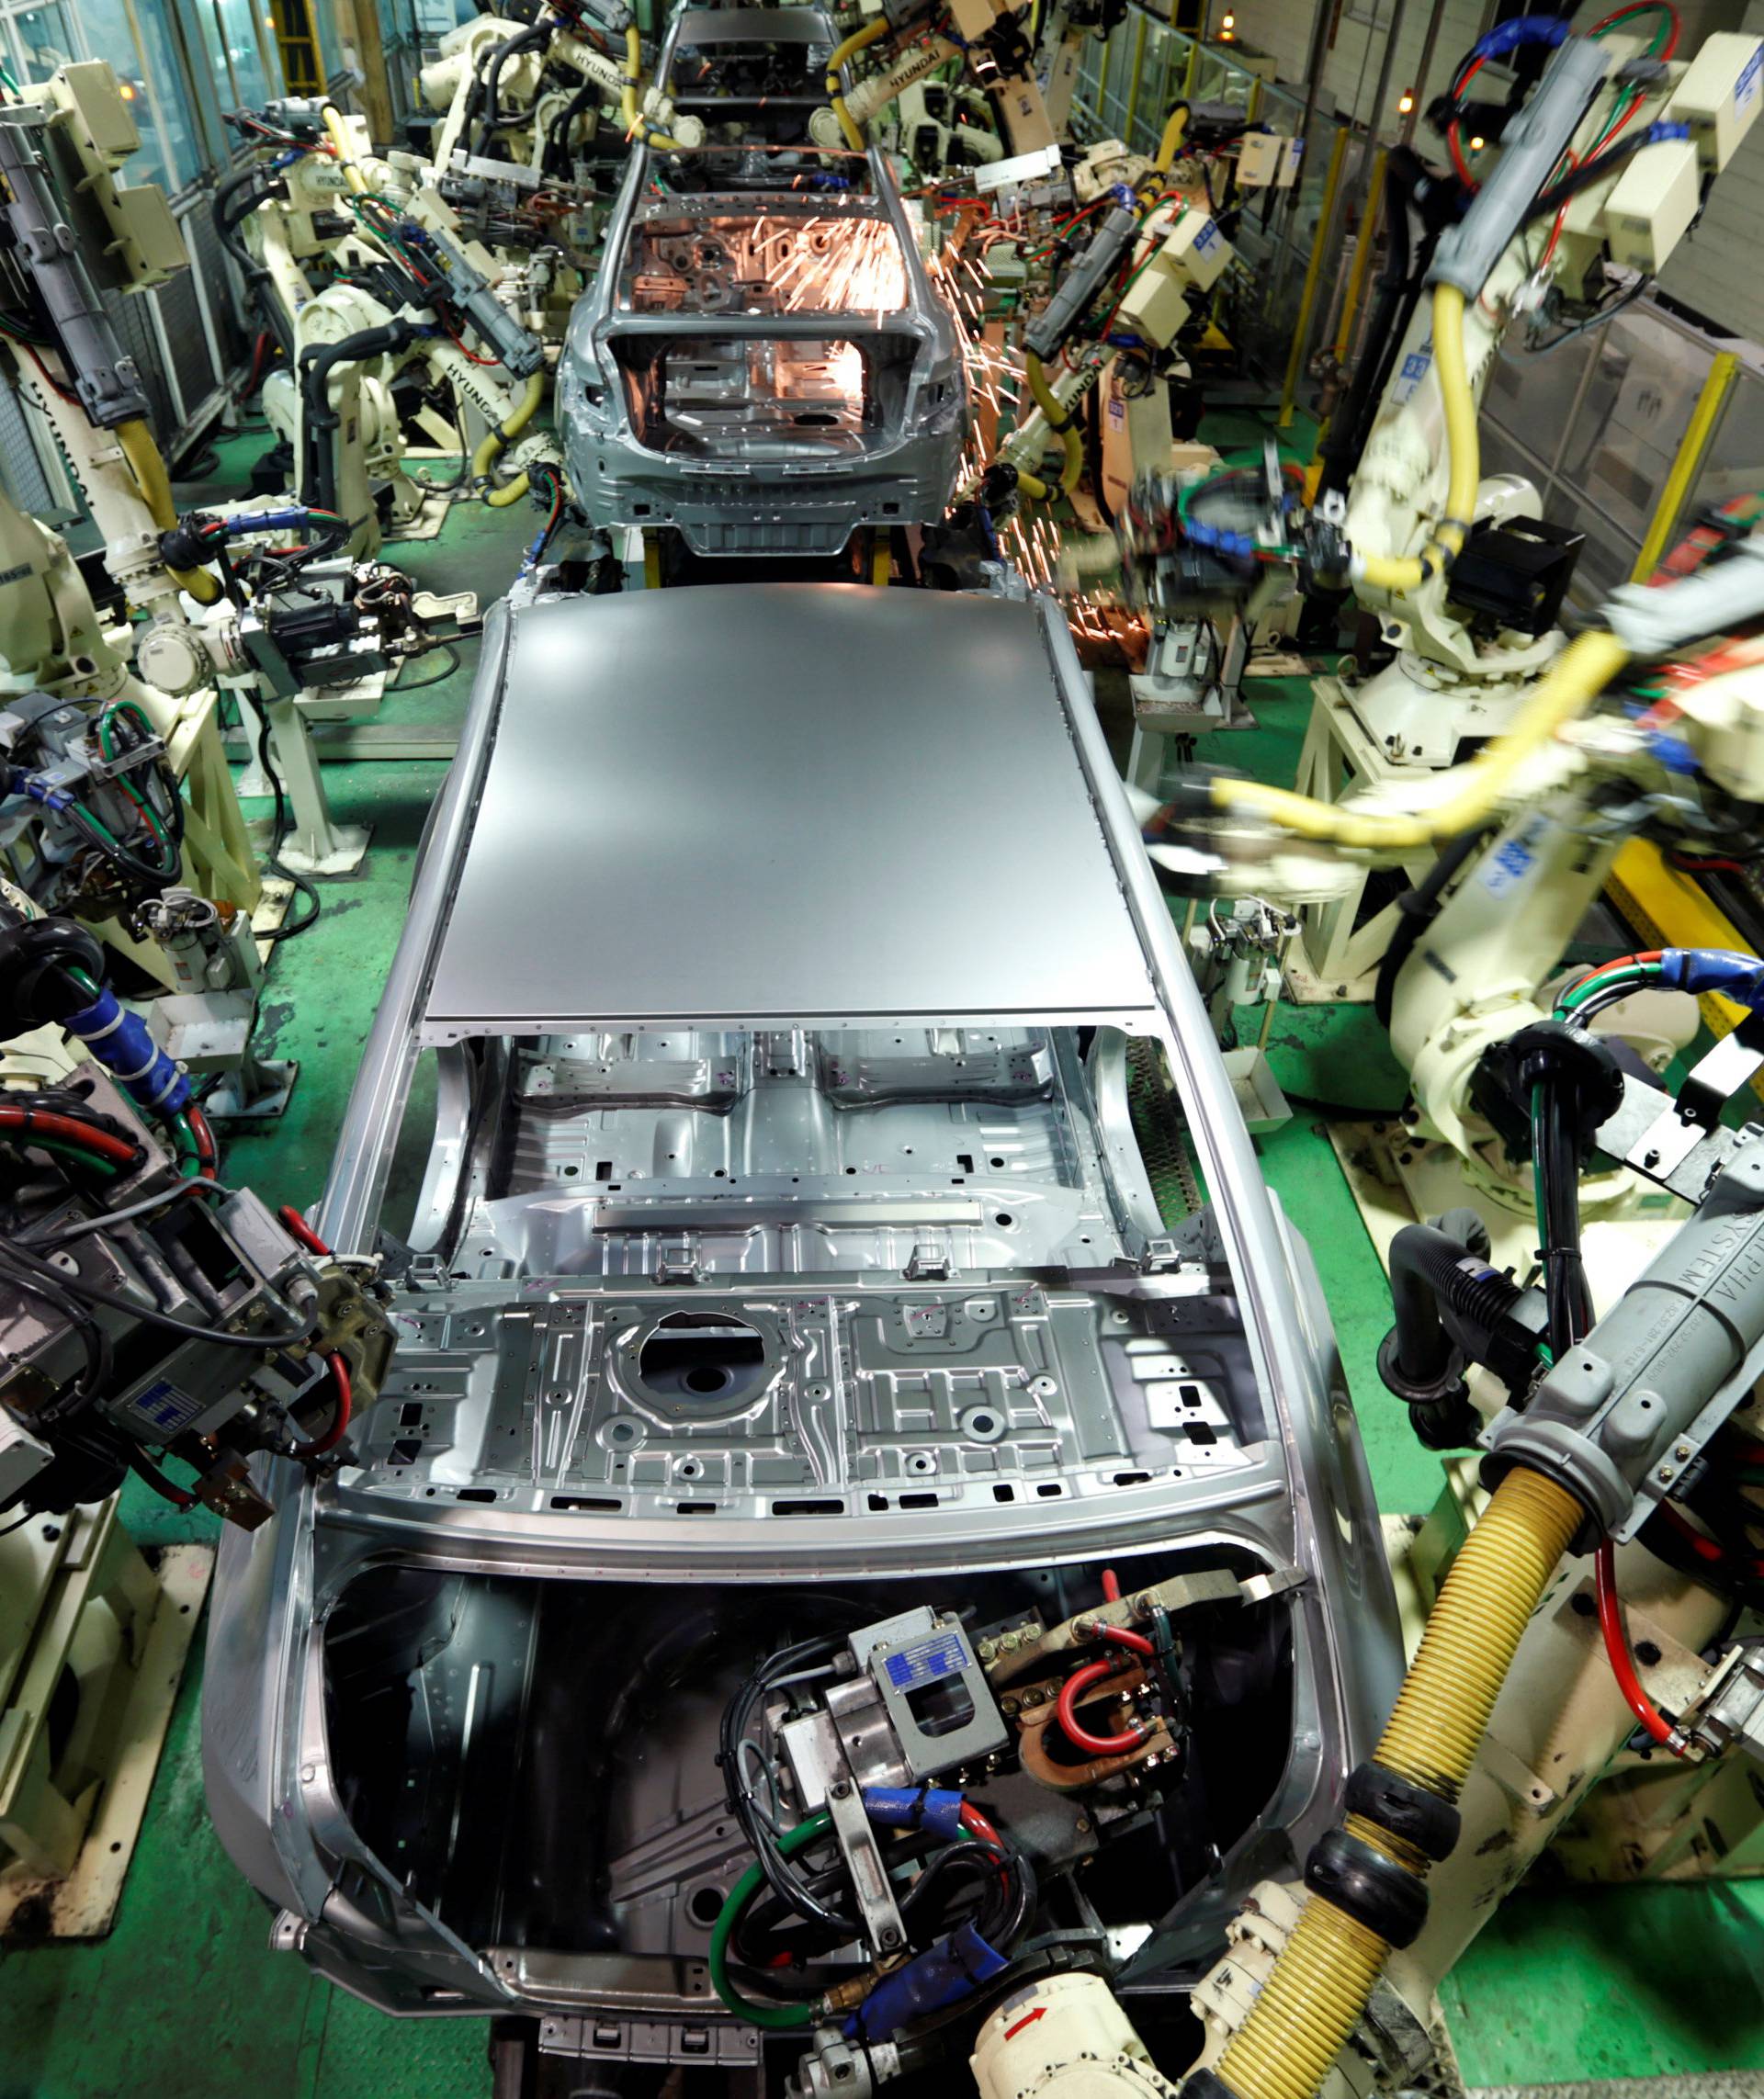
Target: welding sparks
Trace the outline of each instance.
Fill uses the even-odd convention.
[[[904,256],[893,227],[877,218],[773,213],[751,217],[719,216],[701,220],[673,217],[652,219],[643,226],[624,299],[637,311],[673,311],[884,314],[906,308],[910,289]]]

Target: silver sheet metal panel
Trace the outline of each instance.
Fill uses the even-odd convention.
[[[1093,1015],[1147,1010],[1155,1000],[1143,953],[1074,749],[1066,705],[1033,604],[853,585],[765,583],[543,601],[515,613],[494,748],[425,1006],[424,1036],[703,1018],[738,1023],[826,1019]]]

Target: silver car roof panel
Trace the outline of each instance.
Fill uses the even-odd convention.
[[[1146,958],[1081,769],[1037,608],[1023,602],[832,584],[761,584],[537,602],[514,621],[503,705],[476,817],[431,979],[421,1029],[424,1041],[703,1020],[735,1025],[1127,1017],[1157,1005]]]

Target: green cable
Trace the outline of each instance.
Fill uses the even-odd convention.
[[[733,1933],[741,1914],[764,1883],[763,1868],[757,1860],[738,1879],[727,1898],[710,1935],[708,1957],[709,1977],[718,1997],[735,2016],[755,2026],[775,2029],[800,2027],[815,2023],[820,2013],[814,2003],[772,2005],[756,2003],[739,1995],[729,1973],[728,1953]],[[822,1810],[785,1834],[777,1844],[781,1856],[788,1858],[832,1831],[831,1815]]]
[[[116,1165],[76,1145],[29,1134],[30,1133],[0,1133],[0,1140],[25,1148],[37,1149],[66,1157],[105,1178],[115,1178],[119,1169]]]
[[[94,999],[97,998],[100,987],[85,971],[76,965],[66,965],[65,973]]]
[[[1597,992],[1623,985],[1640,988],[1661,976],[1661,965],[1646,964],[1594,973],[1572,986],[1558,998],[1555,1010],[1558,1016],[1568,1016],[1577,1010]]]
[[[180,1175],[186,1179],[194,1179],[200,1173],[201,1160],[200,1148],[187,1113],[180,1112],[172,1119],[171,1125],[177,1151]]]
[[[1619,18],[1609,21],[1592,32],[1595,37],[1602,37],[1623,28],[1638,13],[1652,12],[1659,17],[1652,36],[1652,43],[1648,56],[1657,56],[1663,48],[1670,30],[1672,11],[1666,0],[1642,0],[1642,4],[1620,11]]]
[[[175,875],[179,871],[177,854],[165,828],[148,798],[126,778],[119,774],[115,784],[142,817],[161,851],[164,874]],[[119,715],[127,715],[145,738],[155,739],[158,732],[138,704],[124,699],[107,707],[97,722],[97,735],[100,750],[107,762],[114,762],[115,755],[112,721]]]

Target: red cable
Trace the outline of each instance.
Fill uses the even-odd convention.
[[[1098,1636],[1106,1642],[1128,1649],[1136,1653],[1148,1657],[1155,1653],[1153,1642],[1146,1636],[1125,1627],[1103,1623],[1097,1627]]]
[[[1121,1587],[1117,1574],[1113,1568],[1106,1568],[1102,1571],[1101,1582],[1104,1601],[1113,1602],[1120,1600]]]
[[[1635,0],[1635,4],[1620,7],[1606,15],[1586,33],[1595,37],[1604,29],[1638,13],[1662,13],[1668,17],[1669,26],[1667,40],[1657,56],[1663,61],[1670,59],[1676,49],[1682,25],[1676,8],[1663,0]]]
[[[1673,1530],[1690,1546],[1699,1558],[1712,1564],[1723,1563],[1727,1559],[1726,1552],[1718,1540],[1700,1530],[1678,1509],[1669,1504],[1662,1503],[1659,1512]]]
[[[1093,1686],[1114,1674],[1113,1663],[1101,1660],[1078,1670],[1061,1687],[1056,1702],[1056,1711],[1060,1726],[1074,1747],[1092,1756],[1114,1756],[1143,1744],[1149,1730],[1136,1724],[1124,1732],[1109,1738],[1090,1732],[1076,1717],[1075,1707],[1078,1698]]]
[[[0,1107],[0,1128],[13,1129],[70,1143],[107,1161],[126,1166],[134,1164],[139,1155],[135,1145],[75,1118],[43,1110],[30,1110],[8,1106]]]
[[[1637,1676],[1630,1652],[1615,1583],[1613,1545],[1607,1540],[1595,1554],[1595,1586],[1600,1625],[1613,1675],[1628,1708],[1652,1740],[1682,1757],[1685,1752],[1675,1727],[1651,1700]]]
[[[1446,141],[1455,171],[1465,186],[1474,193],[1480,185],[1468,166],[1461,144],[1458,118],[1454,116],[1447,127]],[[1455,102],[1486,62],[1478,57],[1469,67],[1457,84],[1453,97]]]
[[[1470,169],[1464,156],[1461,143],[1457,120],[1453,119],[1447,128],[1446,140],[1453,164],[1460,180],[1467,189],[1475,193],[1479,187],[1479,183]]]
[[[964,1800],[959,1812],[959,1820],[963,1827],[982,1843],[1001,1852],[1006,1849],[999,1832],[983,1811],[969,1801]]]
[[[305,1459],[325,1455],[340,1442],[350,1423],[353,1399],[352,1384],[346,1362],[341,1354],[334,1351],[327,1358],[336,1390],[335,1413],[331,1424],[320,1438],[303,1445],[301,1454]]]
[[[501,364],[501,359],[493,356],[484,356],[471,351],[464,344],[458,333],[451,328],[447,328],[446,333],[460,353],[474,364],[483,367],[495,367]]]
[[[329,1257],[332,1250],[311,1228],[297,1210],[291,1205],[283,1205],[278,1212],[279,1218],[289,1234],[307,1250],[322,1257]]]
[[[218,1145],[203,1112],[198,1105],[192,1103],[185,1111],[187,1123],[197,1141],[199,1175],[206,1179],[214,1179],[218,1158]]]

